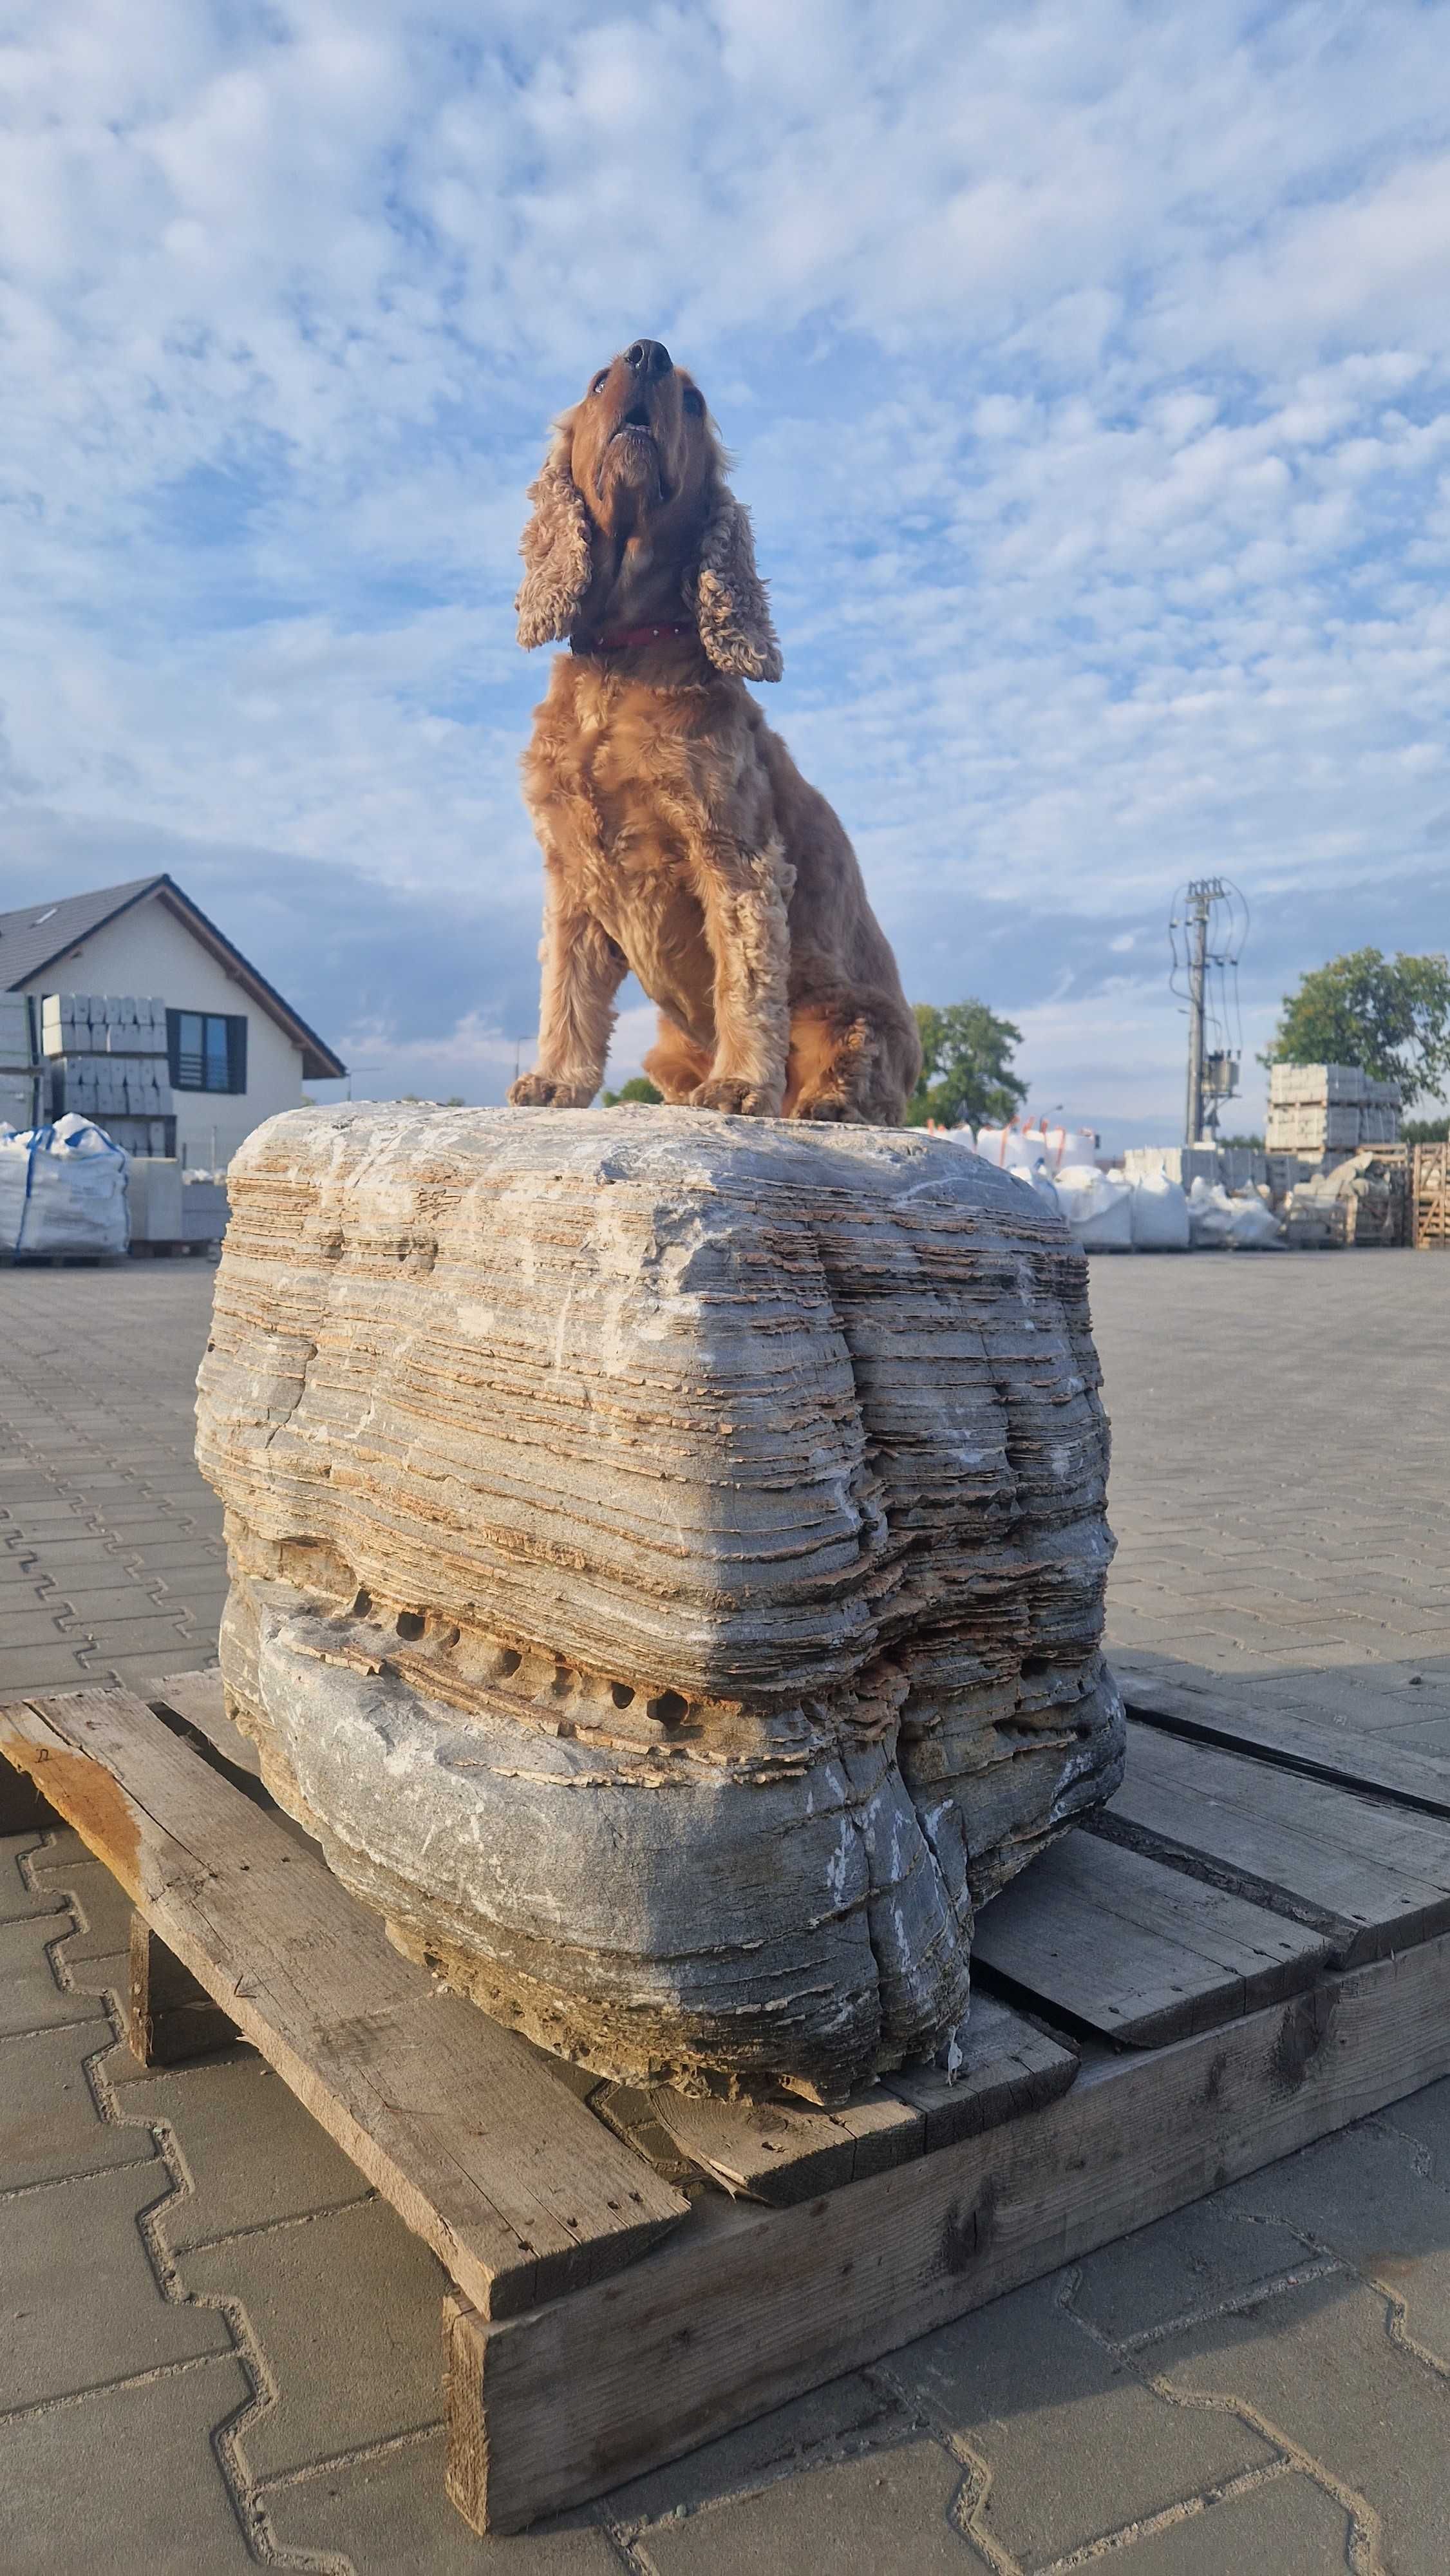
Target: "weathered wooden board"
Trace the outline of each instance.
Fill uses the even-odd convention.
[[[659,2088],[650,2096],[655,2116],[680,2148],[727,2191],[781,2206],[917,2157],[924,2151],[926,2124],[922,2111],[878,2085],[836,2111],[785,2102],[755,2104],[689,2099],[669,2088]]]
[[[1349,2122],[1450,2071],[1450,1938],[1445,1936],[1164,2050],[1106,2058],[1058,2101],[996,2131],[787,2210],[701,2204],[691,2226],[618,2277],[513,2322],[491,2325],[454,2304],[449,2314],[449,2494],[475,2530],[516,2531],[543,2513],[584,2501]]]
[[[136,1697],[114,1690],[0,1707],[0,1752],[43,1784],[46,1796],[120,1881],[157,1933],[445,2265],[476,2307],[495,2316],[514,2312],[628,2261],[684,2216],[688,2204],[591,2116],[522,2043],[397,1955],[377,1921],[349,1898],[321,1860],[207,1765]]]
[[[1328,1936],[1334,1961],[1347,1966],[1383,1956],[1395,1946],[1429,1937],[1450,1925],[1450,1825],[1331,1784],[1285,1772],[1260,1761],[1139,1725],[1132,1730],[1125,1780],[1104,1820],[1104,1831],[1140,1835],[1269,1906],[1293,1913]]]
[[[963,2060],[952,2079],[930,2067],[907,2068],[887,2079],[890,2089],[923,2113],[926,2152],[998,2126],[1029,2109],[1059,2097],[1076,2080],[1079,2053],[1068,2039],[1051,2036],[993,1995],[979,1988],[974,1994],[963,2046]]]
[[[221,1669],[215,1666],[197,1672],[166,1675],[146,1686],[144,1696],[151,1707],[165,1706],[195,1729],[230,1766],[260,1780],[261,1764],[256,1745],[227,1717]]]
[[[1241,1705],[1182,1681],[1168,1682],[1121,1667],[1115,1660],[1114,1669],[1131,1717],[1228,1750],[1237,1750],[1304,1775],[1367,1791],[1423,1812],[1450,1817],[1450,1759],[1407,1750],[1328,1714],[1318,1719],[1281,1706],[1261,1709]]]
[[[1257,1905],[1140,1854],[1079,1830],[1040,1858],[978,1916],[975,1944],[976,1961],[1052,2011],[1119,2043],[1154,2046],[1227,2021],[1312,1983],[1329,1956],[1329,1940]]]
[[[237,2026],[153,1931],[139,1911],[131,1916],[126,2034],[131,2052],[142,2065],[175,2065],[236,2042]]]

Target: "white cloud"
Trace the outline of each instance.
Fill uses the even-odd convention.
[[[0,658],[16,848],[69,855],[151,846],[225,882],[243,947],[281,933],[233,848],[316,871],[357,926],[327,1023],[433,1089],[493,1082],[536,922],[535,869],[514,772],[538,680],[514,654],[509,610],[520,497],[550,414],[630,331],[656,328],[698,368],[740,456],[788,651],[773,713],[850,824],[913,990],[943,998],[973,982],[1023,1023],[1032,1078],[1177,1114],[1179,1034],[1150,953],[1176,880],[1226,867],[1259,897],[1268,1003],[1376,879],[1394,879],[1395,937],[1430,946],[1444,937],[1415,873],[1445,849],[1450,522],[1450,119],[1443,6],[1258,11],[1237,0],[1143,12],[1120,0],[950,0],[619,5],[299,0],[216,13],[178,0],[12,11],[0,191],[8,412]],[[426,978],[396,964],[397,903],[454,903],[478,986],[441,1035]]]

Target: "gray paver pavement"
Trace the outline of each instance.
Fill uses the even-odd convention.
[[[125,1907],[73,1835],[59,1830],[0,1842],[0,2344],[14,2383],[0,2402],[0,2566],[13,2576],[66,2576],[91,2563],[158,2576],[276,2563],[329,2576],[460,2576],[464,2568],[575,2576],[621,2564],[641,2576],[764,2576],[861,2565],[1059,2576],[1109,2557],[1130,2576],[1443,2574],[1450,2521],[1450,2081],[1177,2214],[520,2541],[476,2542],[442,2499],[436,2266],[248,2050],[161,2074],[136,2068],[118,2037]],[[1347,1717],[1414,1748],[1450,1750],[1450,1576],[1442,1525],[1450,1393],[1439,1361],[1450,1275],[1433,1256],[1098,1261],[1092,1295],[1114,1426],[1112,1646],[1250,1701],[1286,1701],[1329,1726]],[[212,1274],[190,1264],[7,1276],[0,1410],[0,1693],[143,1679],[212,1661],[224,1566],[218,1510],[191,1463],[191,1381],[204,1337]]]

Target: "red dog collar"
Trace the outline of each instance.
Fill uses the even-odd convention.
[[[611,652],[671,640],[697,636],[697,629],[693,620],[676,620],[628,628],[604,630],[596,639],[586,642],[571,640],[571,650],[577,653]]]

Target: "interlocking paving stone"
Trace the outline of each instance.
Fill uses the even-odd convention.
[[[0,2339],[0,2411],[79,2391],[232,2346],[227,2324],[215,2310],[164,2299],[137,2222],[171,2187],[164,2166],[156,2160],[104,2170],[12,2199],[5,2211],[5,2333]]]
[[[1214,2321],[1165,2339],[1154,2351],[1153,2368],[1178,2393],[1212,2394],[1250,2407],[1342,2485],[1365,2498],[1385,2522],[1394,2576],[1443,2576],[1446,2563],[1446,2462],[1450,2457],[1450,2382],[1393,2341],[1385,2298],[1352,2275],[1343,2274],[1291,2290],[1253,2313]]]
[[[757,2576],[839,2576],[843,2566],[921,2571],[923,2576],[966,2576],[971,2562],[949,2517],[964,2472],[941,2446],[921,2439],[897,2451],[811,2469],[764,2493],[650,2527],[643,2543],[647,2560],[658,2576],[721,2576],[726,2569]]]
[[[0,1924],[0,2035],[103,2018],[101,2007],[93,1997],[64,1990],[52,1969],[47,1945],[68,1933],[74,1920],[67,1908],[50,1915],[35,1915]]]
[[[124,2048],[116,2050],[107,2071],[126,2119],[168,2123],[178,2141],[189,2188],[165,2215],[166,2244],[179,2256],[198,2244],[363,2199],[369,2189],[358,2170],[264,2061],[242,2044],[201,2064],[167,2070],[143,2069]]]
[[[279,2542],[290,2549],[346,2550],[359,2576],[495,2576],[495,2571],[516,2571],[519,2576],[614,2576],[621,2562],[599,2530],[577,2527],[530,2535],[525,2539],[482,2541],[472,2535],[446,2500],[443,2490],[444,2446],[441,2432],[373,2459],[339,2463],[292,2483],[263,2487],[263,2499]],[[725,2562],[716,2560],[717,2576],[726,2576]]]
[[[670,2464],[611,2491],[605,2510],[610,2527],[623,2534],[731,2496],[769,2486],[794,2467],[810,2465],[833,2453],[852,2455],[900,2444],[921,2430],[909,2406],[876,2376],[851,2374],[774,2410]]]
[[[107,2026],[89,2022],[4,2038],[0,2043],[0,2189],[13,2190],[66,2176],[155,2159],[155,2143],[146,2128],[105,2121],[97,2107],[86,2073],[87,2061],[111,2039]]]
[[[1139,2373],[1086,2335],[1060,2305],[1061,2280],[1049,2279],[1002,2299],[891,2357],[883,2373],[992,2472],[974,2523],[991,2543],[1034,2566],[1167,2507],[1183,2497],[1265,2465],[1274,2457],[1273,2445],[1251,2427],[1215,2413],[1172,2407],[1145,2387]]]
[[[1333,2576],[1350,2566],[1349,2543],[1352,2525],[1349,2511],[1305,2474],[1288,2471],[1244,2493],[1235,2494],[1197,2510],[1197,2500],[1160,2527],[1135,2538],[1122,2562],[1123,2576],[1239,2576]]]
[[[188,2290],[240,2297],[279,2384],[279,2402],[246,2434],[247,2457],[256,2476],[264,2478],[437,2421],[441,2408],[441,2299],[448,2284],[437,2261],[384,2203],[372,2201],[187,2252],[179,2263]]]
[[[211,2437],[246,2401],[250,2389],[240,2362],[227,2354],[136,2386],[93,2393],[81,2400],[0,2422],[0,2561],[9,2576],[73,2576],[91,2568],[110,2576],[227,2576],[256,2566],[211,2448]]]

